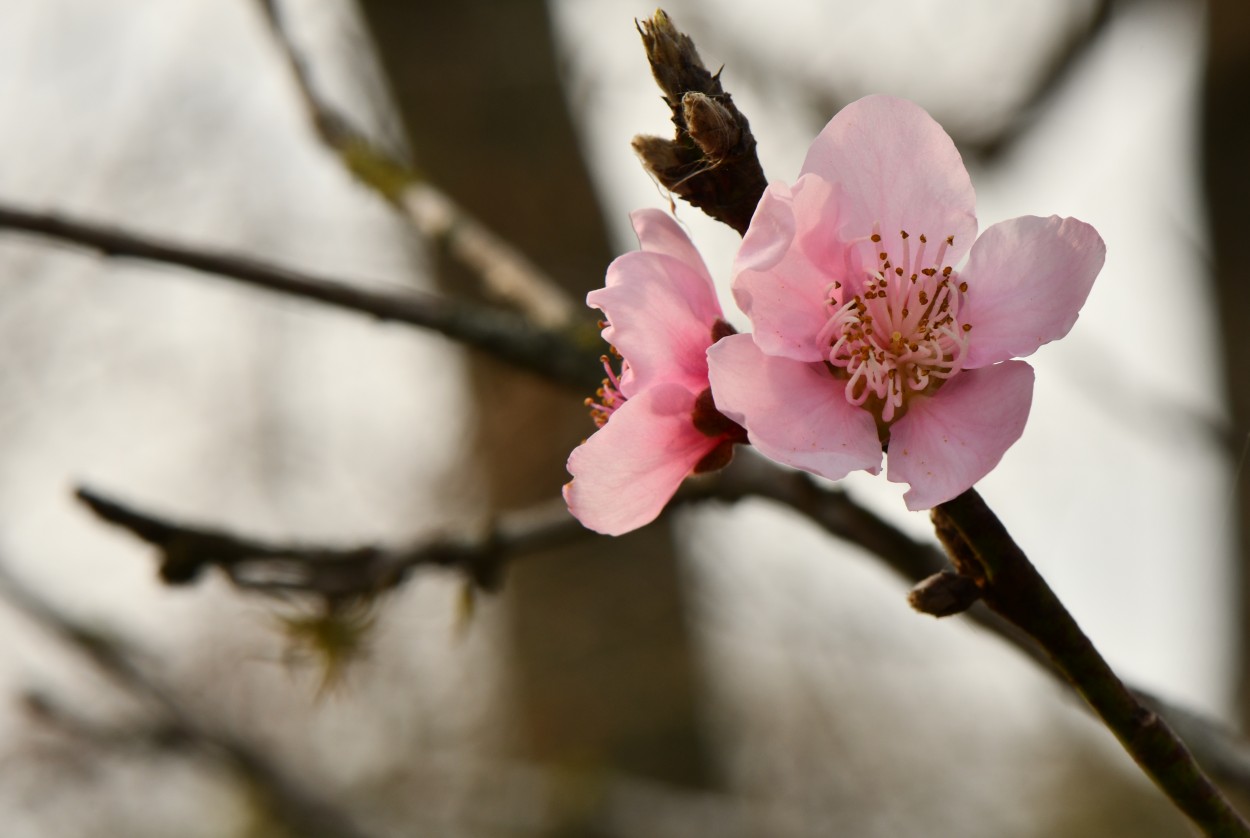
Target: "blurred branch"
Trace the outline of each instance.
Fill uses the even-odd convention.
[[[412,571],[422,567],[456,569],[484,590],[498,589],[508,561],[578,540],[596,537],[570,515],[562,501],[503,514],[479,530],[432,538],[399,549],[371,545],[342,547],[265,541],[198,524],[181,522],[131,506],[93,489],[79,487],[75,496],[103,521],[126,530],[160,551],[159,572],[165,583],[182,584],[192,582],[207,568],[218,567],[239,588],[272,593],[302,592],[337,599],[372,596],[403,584]],[[806,473],[786,469],[743,449],[727,469],[687,483],[669,505],[669,510],[693,503],[711,501],[734,502],[751,497],[767,498],[796,510],[838,538],[857,545],[875,555],[906,579],[917,580],[946,566],[942,552],[933,545],[915,541],[856,502],[838,488],[823,486]]]
[[[402,584],[413,570],[422,567],[456,568],[484,590],[498,589],[505,563],[512,558],[551,548],[583,538],[586,533],[561,502],[539,508],[504,514],[479,532],[426,540],[407,548],[389,549],[373,545],[342,548],[266,542],[221,530],[175,521],[133,508],[85,487],[77,489],[77,498],[102,520],[127,530],[160,550],[159,570],[163,580],[171,584],[192,583],[205,568],[218,567],[237,587],[264,592],[311,592],[332,600],[374,596]]]
[[[186,739],[182,728],[163,719],[155,720],[146,719],[139,723],[109,724],[87,715],[51,693],[36,689],[26,689],[18,698],[28,718],[73,739],[76,744],[85,744],[114,753],[121,752],[175,752],[194,747],[195,743]]]
[[[584,334],[573,329],[561,331],[539,328],[518,314],[416,291],[391,292],[369,289],[259,261],[247,256],[184,246],[118,229],[52,214],[31,212],[0,204],[0,229],[21,231],[92,250],[111,258],[128,258],[183,267],[266,290],[312,300],[369,315],[384,321],[400,322],[429,329],[519,367],[586,392],[593,392],[602,377],[597,336],[588,328]]]
[[[744,235],[767,182],[756,154],[756,141],[745,118],[722,87],[719,76],[708,71],[689,36],[677,30],[664,10],[657,10],[651,19],[637,23],[654,77],[671,109],[677,136],[672,140],[640,135],[631,144],[649,172],[667,189]]]
[[[932,516],[939,539],[943,542],[959,575],[975,583],[985,604],[1036,640],[1147,775],[1206,835],[1250,835],[1250,827],[1205,774],[1186,747],[1159,714],[1149,709],[1123,684],[976,491],[972,489],[932,510]]]
[[[1117,7],[1124,7],[1137,0],[1095,0],[1088,15],[1062,35],[1049,52],[1035,78],[1018,103],[994,126],[983,123],[988,131],[961,132],[957,125],[944,125],[962,153],[983,163],[998,161],[1029,133],[1046,107],[1072,77],[1080,63],[1107,30]],[[691,4],[689,10],[682,9],[708,36],[708,40],[723,53],[731,56],[737,74],[771,82],[779,81],[814,113],[823,114],[820,125],[860,95],[838,87],[835,79],[826,74],[817,76],[803,72],[801,63],[766,60],[749,42],[727,36],[724,27],[718,27],[698,4]]]
[[[326,801],[323,790],[307,788],[249,744],[196,718],[169,691],[133,664],[132,657],[121,643],[72,619],[18,583],[5,571],[0,570],[0,596],[35,624],[72,649],[125,692],[150,707],[154,716],[149,741],[166,745],[183,744],[222,763],[243,780],[267,805],[268,813],[295,835],[310,838],[367,838],[368,834],[347,814]],[[34,710],[56,712],[58,708],[45,702]]]
[[[573,322],[578,309],[562,289],[512,245],[496,235],[418,173],[407,161],[401,160],[383,150],[318,92],[307,62],[296,47],[279,8],[280,0],[258,0],[261,11],[294,79],[310,121],[318,138],[360,182],[391,203],[421,236],[480,277],[488,296],[526,315],[533,323],[550,328],[566,326]]]
[[[432,539],[397,550],[371,546],[339,548],[265,542],[217,529],[178,522],[124,505],[84,488],[77,495],[95,514],[160,549],[161,576],[171,582],[189,582],[202,570],[216,566],[238,587],[263,593],[302,592],[337,599],[372,596],[404,583],[414,569],[436,567],[459,570],[478,585],[497,586],[507,563],[544,549],[598,536],[582,528],[559,503],[501,516],[493,525],[472,533]],[[933,544],[916,541],[860,505],[840,489],[820,483],[806,473],[785,469],[743,449],[726,470],[687,482],[664,514],[688,504],[712,501],[733,502],[752,497],[771,500],[795,510],[833,536],[859,546],[911,582],[941,572],[947,565],[944,553]],[[1250,794],[1250,746],[1211,719],[1135,689],[1140,698],[1176,725],[1215,777]],[[967,612],[972,619],[1042,664],[1053,676],[1065,678],[1027,632],[979,603]]]
[[[1023,98],[1006,120],[988,135],[977,137],[957,136],[953,138],[962,151],[989,163],[999,159],[1033,128],[1040,113],[1071,78],[1080,62],[1108,28],[1116,0],[1097,0],[1088,17],[1078,26],[1067,32],[1063,40],[1056,45],[1038,76]]]

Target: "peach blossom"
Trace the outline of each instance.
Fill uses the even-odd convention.
[[[712,280],[697,250],[676,222],[660,210],[639,210],[631,216],[642,249],[618,257],[607,269],[606,287],[589,293],[587,303],[605,313],[603,336],[622,358],[619,377],[605,358],[608,376],[595,401],[587,400],[599,429],[570,455],[567,466],[574,479],[563,488],[570,512],[590,529],[615,536],[654,521],[687,476],[727,464],[734,441],[743,441],[743,430],[716,411],[709,391],[706,351],[716,339],[733,331],[723,318]]]
[[[815,138],[796,184],[772,183],[761,200],[734,263],[734,298],[751,320],[754,334],[728,337],[709,350],[711,388],[719,411],[746,428],[751,443],[772,459],[837,480],[858,468],[877,473],[885,451],[888,480],[909,484],[905,499],[910,509],[925,509],[957,496],[989,472],[1023,432],[1032,400],[1033,369],[1019,359],[1070,331],[1104,261],[1105,246],[1092,226],[1072,218],[1021,217],[993,225],[978,238],[973,187],[953,142],[923,109],[905,100],[871,95],[844,108]]]

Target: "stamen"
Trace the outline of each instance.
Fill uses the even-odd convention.
[[[626,397],[620,392],[620,376],[612,369],[610,357],[605,354],[600,359],[606,374],[601,386],[597,389],[595,394],[597,398],[587,398],[584,402],[585,406],[589,408],[591,418],[597,427],[602,428],[617,409],[626,401]],[[627,362],[622,360],[621,377],[627,368]],[[613,354],[620,357],[614,346],[609,348]]]
[[[866,271],[859,294],[838,301],[832,292],[844,286],[836,282],[828,292],[829,318],[819,334],[820,343],[829,347],[826,359],[833,375],[844,383],[847,402],[873,411],[880,422],[889,425],[905,413],[910,394],[930,394],[961,369],[971,325],[958,321],[961,298],[969,286],[952,278],[953,268],[943,264],[948,248],[954,244],[950,235],[939,244],[933,260],[928,259],[928,234],[918,235],[919,245],[913,252],[908,231],[899,230],[901,245],[896,265],[887,249],[876,247],[877,271]],[[882,238],[877,224],[868,239],[878,246]]]

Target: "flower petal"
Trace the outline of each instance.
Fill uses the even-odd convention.
[[[696,392],[706,387],[706,349],[712,342],[712,325],[723,316],[712,280],[699,254],[682,229],[671,218],[657,210],[643,210],[632,215],[643,250],[627,253],[613,261],[607,271],[606,286],[587,295],[587,304],[603,310],[610,324],[602,334],[630,363],[620,383],[626,398],[660,382],[672,381]]]
[[[571,453],[566,467],[574,479],[562,490],[571,513],[588,528],[609,535],[619,535],[654,521],[694,466],[721,441],[698,432],[690,422],[696,396],[678,385],[663,383],[629,399],[612,414],[607,424]]]
[[[913,237],[925,233],[932,242],[952,235],[954,239],[944,264],[956,265],[976,237],[975,194],[961,157],[947,134],[922,108],[905,100],[874,94],[847,105],[826,126],[812,143],[801,171],[815,174],[842,187],[845,198],[843,235],[851,238],[871,235],[874,224],[879,224],[883,240],[895,264],[900,264],[896,251],[899,230],[907,230]]]
[[[1105,244],[1093,227],[1073,218],[1025,216],[990,226],[974,244],[968,264],[960,275],[970,288],[961,306],[959,321],[971,325],[969,349],[963,365],[969,369],[983,367],[1009,358],[1029,356],[1041,345],[1065,336],[1073,325],[1105,260]]]
[[[717,409],[747,429],[750,441],[768,458],[836,480],[860,468],[876,473],[881,463],[881,447],[871,414],[846,402],[844,385],[832,378],[822,366],[764,354],[749,335],[732,335],[720,341],[708,350],[710,382]]]
[[[915,397],[909,404],[907,413],[891,426],[886,476],[890,481],[911,484],[904,498],[910,510],[926,509],[951,499],[972,486],[996,466],[1005,452],[1022,434],[1031,405],[1034,377],[1033,368],[1023,361],[1009,361],[995,366],[958,373],[932,397]]]
[[[631,223],[639,241],[640,247],[644,252],[657,253],[672,257],[685,264],[701,271],[707,279],[709,291],[714,293],[714,286],[706,270],[701,256],[684,229],[670,214],[662,210],[653,208],[643,208],[630,213]]]
[[[792,189],[781,183],[770,184],[758,206],[734,262],[733,294],[738,305],[751,319],[757,345],[767,354],[803,361],[818,361],[823,354],[815,339],[829,317],[825,306],[829,287],[844,262],[835,237],[838,215],[834,186],[813,175],[801,178]]]

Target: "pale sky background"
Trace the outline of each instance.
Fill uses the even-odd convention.
[[[457,380],[459,356],[435,337],[242,291],[188,274],[94,260],[0,233],[0,562],[60,602],[136,639],[171,678],[230,672],[237,686],[207,688],[204,699],[251,716],[256,731],[287,757],[313,761],[334,754],[336,779],[383,769],[369,762],[399,716],[436,754],[459,754],[468,731],[488,725],[490,602],[466,639],[456,632],[454,583],[419,578],[382,620],[378,659],[405,661],[396,672],[365,664],[357,696],[387,696],[406,705],[362,718],[349,698],[287,718],[274,694],[305,707],[312,677],[286,671],[265,613],[213,583],[182,592],[160,588],[143,548],[94,524],[68,498],[79,479],[164,510],[265,535],[351,540],[407,538],[441,523],[473,476],[455,475],[465,397]],[[1104,653],[1126,678],[1204,711],[1229,711],[1229,478],[1236,456],[1213,446],[1196,417],[1221,421],[1193,153],[1202,20],[1179,4],[1142,2],[1103,40],[1030,137],[993,171],[972,170],[982,228],[1018,214],[1071,214],[1095,225],[1108,243],[1108,262],[1072,335],[1029,359],[1039,373],[1030,427],[980,489]],[[396,288],[420,273],[421,256],[386,209],[353,184],[309,136],[288,78],[246,0],[0,0],[0,199],[258,254],[283,263]],[[978,734],[963,741],[1009,781],[1052,769],[1004,762],[989,744],[1019,736],[1044,753],[1051,729],[1087,731],[1091,753],[1114,755],[1111,739],[1076,712],[1056,711],[1055,689],[1016,653],[960,624],[912,615],[897,578],[781,511],[751,503],[685,515],[700,625],[721,696],[716,721],[744,788],[808,761],[826,771],[861,772],[865,795],[886,782],[916,780],[913,807],[951,791],[941,753],[909,755],[896,743],[932,722],[921,711],[946,705],[982,708]],[[811,138],[831,113],[814,117],[792,85],[836,78],[848,97],[879,91],[913,97],[944,122],[1002,108],[1045,34],[1070,25],[1086,3],[968,1],[942,17],[927,3],[725,3],[684,0],[669,5],[750,117],[770,178],[793,179]],[[572,82],[569,93],[621,251],[632,247],[628,211],[667,203],[628,149],[633,133],[669,133],[667,114],[647,71],[632,19],[653,10],[617,0],[553,0]],[[0,661],[0,689],[82,684],[8,615],[0,613],[9,651]],[[830,720],[823,733],[794,729],[794,711],[820,712],[825,703],[846,709],[867,702],[896,717],[896,737]],[[928,535],[927,517],[904,511],[900,488],[880,478],[853,478],[851,492],[916,535]],[[725,284],[737,235],[683,206],[678,208],[719,281]],[[329,35],[343,7],[304,0],[290,4],[327,51],[351,43]],[[197,780],[166,806],[204,802],[241,818]],[[1011,808],[987,799],[986,835],[1011,834]],[[877,749],[880,765],[827,765],[827,753]],[[351,93],[348,72],[323,64],[332,89]],[[0,734],[13,734],[22,718],[0,703]],[[733,50],[750,49],[741,71]]]

